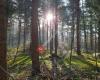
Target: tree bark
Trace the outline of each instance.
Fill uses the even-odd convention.
[[[32,64],[32,75],[36,75],[40,72],[40,68],[39,57],[39,52],[37,51],[38,45],[38,0],[32,0],[32,15],[33,13],[32,17],[32,21],[31,34],[31,50]]]
[[[98,22],[98,52],[100,52],[100,19]]]
[[[76,23],[76,29],[77,31],[76,30],[77,38],[77,54],[80,55],[81,55],[80,46],[80,0],[76,0],[76,20],[77,18]]]
[[[92,14],[90,14],[91,21],[90,22],[90,43],[91,53],[93,50],[93,32],[92,19]]]
[[[0,0],[0,80],[7,80],[7,73],[6,75],[7,67],[7,61],[6,56],[7,50],[6,46],[7,34],[6,35],[7,31],[7,21],[6,8],[6,0]]]
[[[84,5],[83,7],[84,3],[83,5],[83,0],[82,1],[83,13],[83,25],[84,37],[84,43],[85,51],[88,52],[87,40],[87,36],[86,27],[85,17],[84,12]]]

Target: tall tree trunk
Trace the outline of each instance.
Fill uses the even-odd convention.
[[[39,44],[42,44],[41,34],[42,30],[41,32],[40,22],[39,24],[38,29],[38,34],[39,40]]]
[[[83,25],[84,37],[84,43],[85,51],[88,52],[87,43],[87,38],[86,27],[85,22],[86,24],[85,19],[85,17],[84,12],[85,14],[84,9],[84,0],[82,0],[82,4],[83,12],[83,18],[82,16],[83,20]]]
[[[74,32],[75,28],[75,2],[76,1],[72,0],[71,4],[72,6],[71,7],[72,15],[71,13],[72,17],[72,21],[71,34],[71,48],[70,57],[70,61],[69,66],[70,64],[70,69],[71,71],[72,63],[72,50],[74,46],[74,36],[75,30]]]
[[[16,60],[18,54],[19,46],[20,48],[21,38],[21,29],[22,23],[20,18],[20,14],[19,13],[19,17],[18,21],[19,19],[18,31],[18,35],[17,39],[18,39],[17,45],[17,49],[14,57],[13,63],[13,65]]]
[[[24,36],[23,34],[24,38],[23,45],[23,50],[25,54],[26,44],[26,38],[27,34],[26,36],[26,30],[27,24],[25,23],[27,23],[25,19],[24,28]]]
[[[64,26],[62,22],[61,33],[61,41],[64,42],[64,34],[63,29],[64,31]]]
[[[87,40],[86,29],[85,21],[83,21],[83,26],[84,24],[83,28],[84,26],[84,39],[85,49],[87,53],[88,51],[87,44]]]
[[[100,19],[98,22],[98,52],[100,52]]]
[[[47,51],[49,46],[48,45],[48,26],[49,28],[48,23],[47,21]]]
[[[7,54],[6,46],[6,42],[7,38],[6,40],[7,36],[7,33],[6,35],[7,31],[7,21],[6,8],[6,0],[0,0],[0,80],[7,80],[7,74],[6,73],[7,69],[7,65],[6,52]]]
[[[38,45],[38,1],[40,0],[32,0],[32,15],[33,13],[32,18],[32,22],[31,35],[31,50],[32,64],[32,75],[36,75],[40,72],[40,68],[39,57],[39,52],[37,51]]]
[[[91,19],[90,24],[90,46],[92,52],[93,50],[93,32],[92,19],[92,13],[90,16]]]
[[[42,26],[43,24],[42,31],[42,45],[45,41],[45,23],[43,21],[43,23]]]
[[[85,19],[84,12],[83,14],[83,23],[84,35],[84,46],[85,44],[84,48],[85,46],[85,51],[88,52],[87,41],[87,35],[86,30]]]
[[[55,54],[57,55],[58,42],[58,19],[57,12],[57,8],[55,8],[55,13],[56,17],[55,24]],[[55,2],[55,4],[56,4],[56,3]],[[55,5],[55,7],[56,7],[56,6]]]
[[[76,0],[76,20],[77,18],[76,22],[76,26],[77,30],[76,28],[77,32],[76,30],[77,38],[77,54],[80,55],[81,55],[80,46],[80,0]]]
[[[92,52],[93,50],[93,28],[91,24],[90,26],[90,46]]]
[[[25,9],[24,10],[24,33],[23,38],[24,36],[23,46],[23,50],[25,54],[26,47],[26,43],[27,31],[28,27],[27,29],[28,25],[26,24],[28,24],[28,20],[27,9],[28,8],[27,5],[27,0],[25,0],[24,5]]]

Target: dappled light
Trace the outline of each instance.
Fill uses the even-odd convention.
[[[0,0],[0,80],[100,80],[100,0]]]

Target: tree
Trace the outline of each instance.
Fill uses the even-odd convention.
[[[95,12],[98,23],[98,52],[100,52],[100,1],[98,0],[88,0],[87,3]]]
[[[77,18],[76,23],[76,28],[77,40],[77,54],[80,55],[81,54],[80,47],[80,0],[76,0],[76,20]]]
[[[7,35],[6,37],[7,29],[7,21],[6,8],[6,0],[0,0],[0,80],[7,80],[7,76],[6,72],[7,70],[7,66],[6,53],[7,53],[6,46],[6,42],[7,38],[6,40]]]
[[[90,26],[90,46],[92,52],[93,50],[93,32],[92,19],[92,13],[90,13],[90,19],[91,17]]]
[[[38,45],[38,2],[40,1],[36,0],[32,0],[32,15],[33,13],[32,17],[32,21],[31,34],[31,50],[32,64],[32,75],[35,75],[39,73],[40,71],[39,58],[39,52],[37,51]]]

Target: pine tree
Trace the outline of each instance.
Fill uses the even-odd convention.
[[[76,0],[76,20],[77,18],[76,23],[76,29],[77,41],[77,54],[80,55],[81,54],[80,47],[80,0]]]
[[[7,76],[6,72],[7,70],[7,66],[6,53],[7,52],[6,47],[6,36],[7,26],[7,22],[6,9],[6,0],[0,0],[0,80],[7,80]]]
[[[32,75],[35,75],[39,73],[40,71],[39,58],[39,52],[37,51],[38,45],[38,0],[32,0],[32,21],[31,34],[31,50],[32,64]]]

